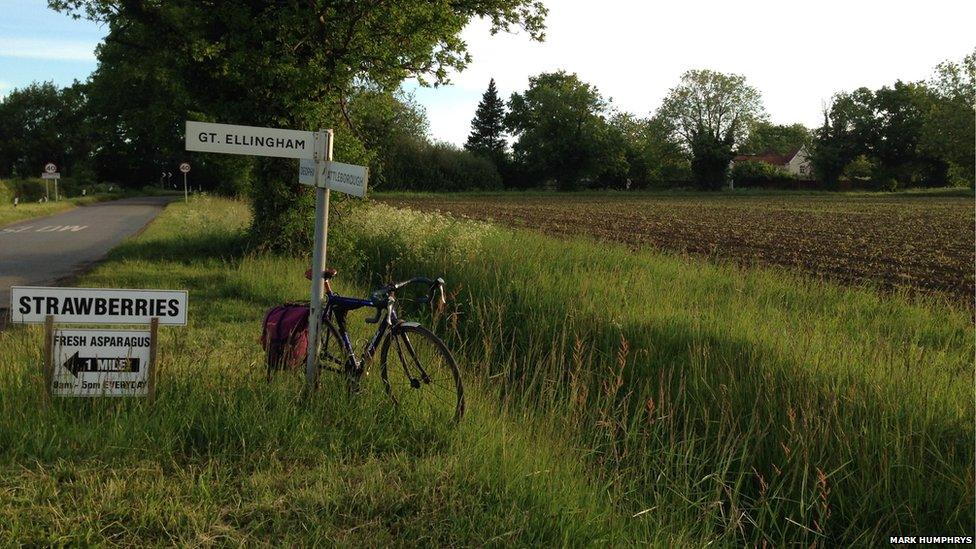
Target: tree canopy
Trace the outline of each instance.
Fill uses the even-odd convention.
[[[606,117],[608,105],[595,87],[582,81],[574,74],[559,71],[551,73],[544,73],[530,78],[528,89],[523,93],[513,93],[509,102],[509,112],[506,117],[506,127],[518,139],[513,148],[515,160],[528,172],[540,179],[549,178],[554,180],[559,188],[565,190],[577,188],[585,179],[595,177],[600,170],[610,143]]]
[[[790,152],[802,146],[809,144],[811,136],[810,130],[806,128],[803,124],[779,125],[763,121],[758,121],[752,126],[747,137],[739,148],[737,152],[749,154],[759,154],[770,152],[782,155]]]
[[[875,187],[888,189],[905,186],[937,186],[962,183],[973,184],[976,150],[973,120],[976,112],[974,108],[976,57],[976,51],[966,57],[961,64],[946,62],[937,66],[934,77],[927,82],[898,82],[873,90],[866,88],[836,94],[824,114],[824,124],[815,133],[812,162],[819,177],[828,184],[835,184],[848,168],[858,173],[867,172]]]
[[[765,118],[760,92],[746,83],[744,76],[733,74],[729,75],[709,70],[692,70],[683,74],[679,85],[671,89],[658,110],[657,116],[667,120],[672,130],[692,153],[692,170],[695,181],[701,188],[712,189],[721,187],[727,178],[728,166],[733,156],[733,149],[745,140],[752,126]]]
[[[390,92],[409,76],[430,84],[447,83],[450,70],[463,70],[471,59],[459,33],[472,18],[483,17],[492,21],[492,32],[519,28],[537,40],[543,38],[545,9],[537,0],[467,0],[458,2],[396,1],[337,1],[283,2],[268,0],[170,0],[158,3],[130,2],[123,0],[49,0],[52,8],[106,23],[110,31],[99,51],[100,64],[117,58],[110,51],[118,49],[129,70],[159,82],[178,105],[177,116],[232,123],[314,130],[325,127],[337,127],[336,155],[339,160],[364,161],[364,147],[347,126],[349,96],[362,83]],[[297,184],[291,161],[260,159],[254,179],[255,218],[252,233],[260,245],[273,249],[308,251],[311,204],[310,193]],[[129,97],[128,105],[139,100]]]

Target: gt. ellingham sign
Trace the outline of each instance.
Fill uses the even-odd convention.
[[[313,158],[316,142],[314,132],[297,130],[246,126],[192,121],[186,121],[185,147],[187,151],[211,152],[229,154],[291,158]]]

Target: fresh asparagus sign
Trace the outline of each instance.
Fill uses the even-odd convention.
[[[65,329],[55,331],[53,339],[54,372],[51,381],[51,393],[60,396],[143,396],[149,394],[150,331]]]

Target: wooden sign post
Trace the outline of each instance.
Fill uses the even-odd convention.
[[[310,391],[317,387],[318,373],[317,360],[320,348],[319,334],[322,314],[323,276],[327,254],[329,204],[331,189],[359,196],[365,195],[368,171],[365,167],[332,162],[333,146],[333,131],[320,128],[319,132],[186,121],[185,148],[190,151],[272,157],[295,158],[300,160],[299,178],[301,183],[314,186],[316,197],[311,273],[310,312],[308,335],[310,345],[306,359],[306,390]]]

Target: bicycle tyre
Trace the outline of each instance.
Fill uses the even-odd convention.
[[[402,323],[393,327],[384,341],[381,352],[381,376],[385,389],[396,407],[404,408],[408,400],[416,412],[446,412],[452,414],[452,422],[460,422],[465,410],[464,392],[459,369],[453,355],[441,339],[428,329],[415,323]],[[428,380],[424,381],[415,377],[418,373],[417,363],[426,372]],[[394,350],[393,365],[389,364],[391,346]],[[423,354],[426,367],[419,361],[418,354]],[[422,342],[426,346],[423,352],[416,351]],[[438,360],[435,365],[431,359]]]

